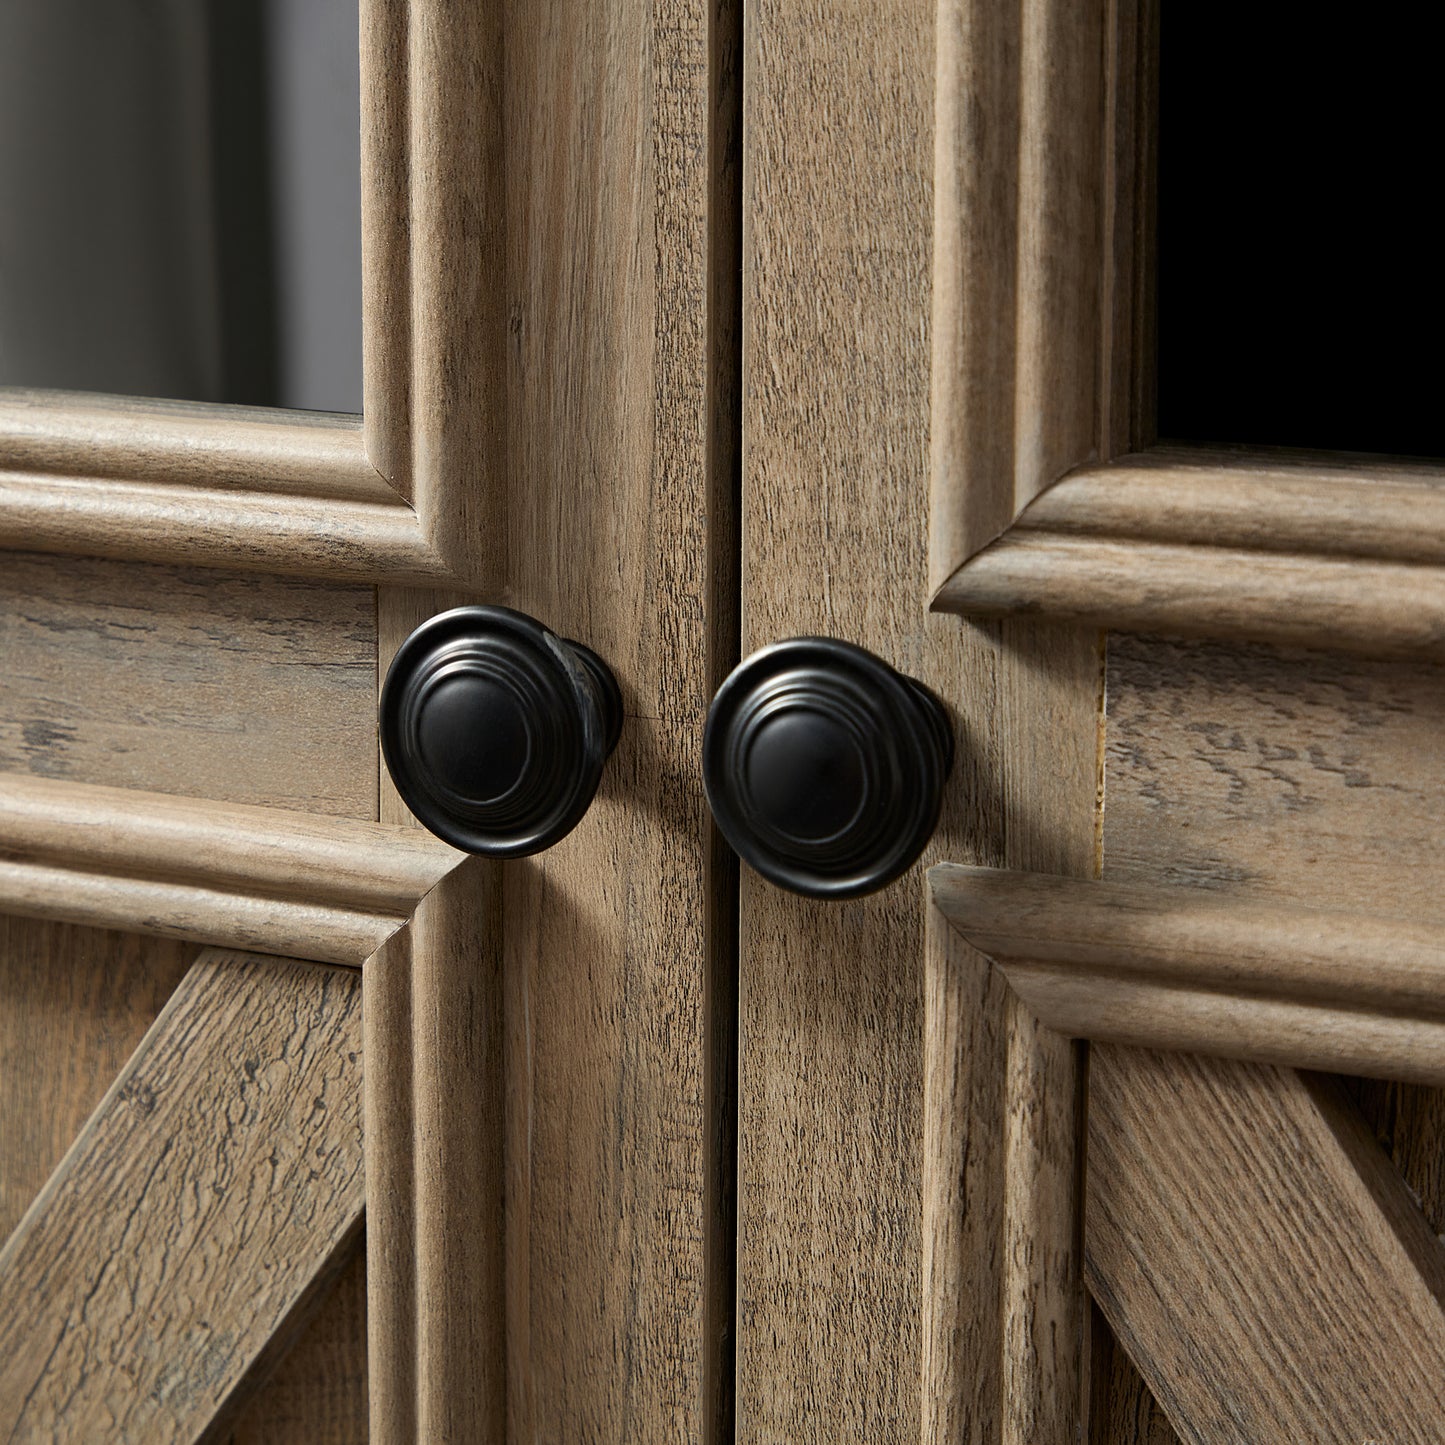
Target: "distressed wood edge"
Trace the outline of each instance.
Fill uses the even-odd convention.
[[[314,1262],[311,1273],[270,1331],[257,1342],[257,1349],[233,1381],[196,1438],[217,1441],[259,1390],[308,1323],[348,1259],[364,1227],[364,1203],[359,1197],[340,1230],[336,1230]],[[8,1237],[0,1242],[0,1274],[15,1264],[28,1237],[65,1192],[78,1165],[82,1163],[98,1129],[117,1104],[131,1097],[145,1097],[144,1077],[137,1084],[138,1063],[186,1006],[191,973],[214,963],[211,953],[245,956],[249,951],[222,947],[199,955],[183,980],[93,1110]],[[137,1112],[143,1117],[150,1111],[143,1109]],[[315,960],[288,960],[305,963]]]
[[[1445,468],[1434,464],[1269,451],[1159,447],[1075,469],[1042,494],[1002,536],[967,560],[934,593],[933,610],[983,617],[1025,613],[1132,631],[1247,638],[1295,646],[1327,646],[1397,655],[1438,652],[1445,643]]]
[[[0,776],[0,909],[34,917],[145,933],[357,967],[412,917],[421,900],[466,856],[418,829],[8,774]]]
[[[928,1010],[924,1078],[922,1441],[933,1445],[965,1436],[1013,1445],[1073,1442],[1087,1423],[1085,1296],[1082,1266],[1084,1055],[1079,1044],[1038,1017],[996,966],[975,950],[935,904],[928,911]]]
[[[943,586],[963,562],[1006,531],[1024,507],[1070,469],[1101,454],[1114,366],[1105,314],[1114,247],[1103,228],[1129,218],[1097,214],[1109,147],[1106,126],[1116,117],[1114,49],[1100,37],[1119,24],[1113,7],[1100,0],[1024,0],[1021,8],[990,6],[983,0],[939,0],[936,12],[929,551],[929,590]]]
[[[1099,882],[943,864],[929,872],[934,901],[956,931],[1001,968],[1011,987],[1048,1026],[1069,1037],[1208,1054],[1303,1068],[1445,1083],[1445,936],[1427,921],[1234,900],[1226,894]]]
[[[506,583],[506,300],[485,272],[500,265],[505,242],[503,151],[502,10],[495,6],[456,7],[441,0],[361,0],[361,91],[368,99],[362,126],[362,201],[364,450],[372,465],[413,507],[421,544],[445,571],[386,578],[389,582],[426,581],[492,592]]]
[[[1335,1207],[1344,1202],[1394,1254],[1395,1275],[1374,1293],[1432,1328],[1438,1339],[1445,1314],[1445,1247],[1433,1231],[1413,1190],[1333,1077],[1305,1072],[1263,1071],[1251,1063],[1222,1061],[1203,1071],[1206,1060],[1164,1052],[1104,1046],[1094,1054],[1100,1089],[1136,1089],[1152,1121],[1161,1099],[1167,1114],[1184,1078],[1204,1072],[1224,1082],[1223,1094],[1206,1101],[1193,1097],[1188,1113],[1207,1124],[1222,1110],[1232,1111],[1234,1135],[1273,1150],[1276,1168],[1252,1197],[1236,1180],[1222,1198],[1246,1220],[1254,1221],[1293,1192],[1309,1196],[1332,1183]],[[1178,1219],[1183,1229],[1195,1208],[1193,1192],[1181,1186],[1177,1170],[1145,1157],[1131,1162],[1121,1191],[1117,1166],[1091,1171],[1087,1185],[1084,1267],[1087,1288],[1121,1348],[1140,1373],[1182,1440],[1213,1438],[1224,1419],[1237,1420],[1235,1402],[1259,1389],[1259,1378],[1232,1381],[1216,1357],[1213,1370],[1185,1361],[1194,1379],[1207,1390],[1221,1387],[1222,1398],[1208,1421],[1196,1420],[1178,1383],[1179,1354],[1157,1349],[1155,1334],[1128,1317],[1130,1298],[1158,1316],[1158,1297],[1150,1275],[1171,1270],[1168,1241],[1133,1221],[1141,1191],[1165,1197],[1164,1216]],[[1298,1411],[1301,1426],[1317,1412],[1307,1403],[1301,1408],[1297,1382],[1279,1382],[1282,1415]],[[1121,1233],[1115,1221],[1112,1249],[1098,1218],[1118,1214],[1121,1195],[1130,1223]],[[1233,1247],[1236,1235],[1211,1217],[1208,1248]],[[1342,1277],[1354,1277],[1364,1265],[1350,1239]],[[1337,1314],[1321,1319],[1312,1322],[1341,1333],[1350,1322]],[[1090,1149],[1098,1153],[1100,1116],[1090,1110]],[[1279,1292],[1276,1287],[1263,1307],[1273,1331]],[[1359,1336],[1350,1331],[1342,1353],[1353,1360]],[[1398,1417],[1382,1430],[1366,1427],[1362,1435],[1389,1437]],[[1267,1093],[1248,1084],[1267,1072]],[[1369,1358],[1363,1369],[1373,1375],[1377,1361]],[[1251,1306],[1266,1298],[1252,1293]]]

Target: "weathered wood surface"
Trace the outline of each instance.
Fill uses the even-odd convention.
[[[1090,1289],[1184,1440],[1204,1445],[1284,1440],[1428,1442],[1439,1439],[1445,1409],[1445,1252],[1405,1183],[1331,1081],[1255,1065],[1097,1046],[1091,1056],[1086,1265]]]
[[[0,472],[32,472],[63,478],[91,478],[199,488],[206,491],[270,493],[395,505],[396,497],[366,459],[359,418],[321,413],[0,387]]]
[[[365,1247],[359,1239],[346,1251],[347,1263],[319,1302],[316,1313],[274,1369],[258,1380],[245,1382],[251,1398],[220,1439],[220,1445],[359,1445],[378,1437],[368,1418]]]
[[[194,1439],[227,1403],[258,1359],[278,1349],[359,1226],[362,1207],[359,979],[352,973],[317,965],[216,951],[207,952],[192,968],[0,1254],[0,1424],[13,1439],[96,1438]]]
[[[1098,653],[1092,638],[1046,639],[1040,629],[977,630],[927,618],[930,146],[925,127],[933,81],[933,7],[905,2],[844,13],[786,0],[749,11],[744,131],[744,652],[791,634],[824,633],[864,644],[931,686],[957,710],[960,758],[932,857],[1026,860],[1052,846],[1092,867]],[[943,934],[928,940],[917,874],[870,898],[826,907],[783,894],[743,874],[739,1094],[738,1420],[741,1438],[912,1440],[979,1431],[1052,1426],[1078,1404],[1044,1358],[1023,1362],[1005,1402],[999,1292],[1011,1228],[1010,1289],[1025,1304],[1024,1332],[1051,1317],[1056,1256],[1033,1231],[1028,1207],[1004,1219],[1005,1082],[980,1072],[1004,1045],[1003,1019],[972,1017],[976,1001],[1000,1010],[1002,991],[963,973]],[[1038,1117],[1029,1109],[1051,1083],[1019,1069],[1014,1159],[1024,1162]],[[1083,725],[1083,797],[1073,794],[1075,726]],[[1062,841],[1047,836],[1059,817],[1073,830]],[[920,1313],[918,1278],[930,1281]]]
[[[937,17],[932,303],[930,585],[936,587],[1006,529],[1033,498],[1073,467],[1100,454],[1098,401],[1103,359],[1103,157],[1106,83],[1103,0],[1025,0],[1007,7],[980,0],[942,0]],[[927,63],[926,47],[906,63]]]
[[[193,961],[197,950],[191,945],[0,914],[0,1237],[9,1236]]]
[[[1321,644],[1378,654],[1439,653],[1445,637],[1445,467],[1370,458],[1336,458],[1305,453],[1160,447],[1071,472],[1026,509],[1008,534],[956,570],[941,586],[935,605],[977,617],[1041,611],[1061,619],[1138,631],[1249,637],[1302,646]]]
[[[972,945],[1001,964],[1013,989],[1049,1026],[1065,1035],[1322,1068],[1445,1082],[1445,947],[1436,924],[1377,914],[1269,903],[1193,888],[1082,882],[1047,876],[944,865],[931,873],[935,902]]]
[[[373,592],[295,580],[11,553],[0,571],[0,769],[78,782],[152,790],[356,818],[376,817],[374,686],[376,637]]]
[[[732,1301],[727,1126],[733,913],[726,860],[719,859],[696,764],[706,706],[735,654],[735,466],[736,130],[729,90],[738,83],[738,6],[689,0],[631,0],[609,8],[546,3],[512,11],[505,40],[509,403],[508,435],[510,598],[559,632],[596,648],[619,676],[627,719],[595,802],[574,833],[544,855],[506,866],[504,890],[507,1007],[509,1427],[517,1439],[653,1438],[728,1439]]]
[[[0,906],[17,913],[358,966],[409,918],[419,899],[465,856],[429,835],[385,825],[0,773]]]
[[[1441,721],[1445,716],[1445,670],[1436,664],[1395,662],[1222,643],[1173,641],[1117,635],[1110,638],[1108,674],[1107,803],[1103,820],[1106,880],[1197,887],[1237,901],[1266,899],[1424,920],[1441,918],[1445,860],[1438,845],[1445,784],[1436,761]]]

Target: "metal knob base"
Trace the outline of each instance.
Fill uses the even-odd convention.
[[[918,858],[937,824],[944,786],[953,762],[953,734],[946,710],[928,689],[860,647],[833,639],[799,638],[772,645],[748,657],[721,686],[709,712],[703,746],[704,783],[716,821],[733,848],[762,875],[788,890],[818,898],[848,898],[872,892],[895,880]]]
[[[556,843],[576,826],[594,797],[605,761],[615,746],[622,726],[622,700],[615,678],[605,663],[586,646],[560,639],[532,617],[504,607],[478,605],[454,609],[429,619],[411,634],[395,656],[381,691],[380,732],[383,755],[399,794],[418,820],[448,843],[469,852],[503,858],[531,855]]]

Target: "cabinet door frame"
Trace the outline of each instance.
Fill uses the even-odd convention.
[[[407,609],[407,584],[429,588],[432,607],[454,594],[499,594],[505,582],[505,299],[487,264],[503,253],[502,8],[422,0],[360,0],[364,417],[22,389],[0,390],[0,548],[296,575],[397,589],[383,621]],[[365,1114],[369,1388],[373,1439],[500,1438],[505,1422],[500,884],[497,872],[409,826],[357,821],[9,775],[0,780],[0,910],[176,938],[362,970],[365,1109],[357,1054],[336,1085],[357,1095],[348,1118]],[[73,1226],[76,1180],[107,1181],[88,1153],[118,1129],[115,1112],[174,1051],[170,1035],[225,992],[225,958],[202,954],[208,994],[192,989],[192,1010],[165,1013],[6,1247],[9,1280],[47,1229]],[[212,1369],[207,1385],[228,1410],[249,1364],[276,1351],[302,1302],[361,1222],[360,1169],[333,1202],[337,1226],[298,1267],[274,1338],[242,1307],[244,1344],[223,1363],[177,1359],[173,1370]],[[111,1370],[90,1370],[79,1390],[44,1359],[27,1360],[16,1398],[38,1409],[50,1391],[82,1417],[114,1387]],[[87,1298],[109,1273],[98,1242],[47,1280],[47,1299]],[[200,1390],[151,1431],[217,1429]],[[146,1199],[137,1227],[141,1251],[167,1248],[163,1200]],[[279,1062],[291,1046],[279,1027],[253,1041],[260,1067]],[[490,1198],[498,1228],[479,1240],[469,1222]],[[225,1270],[214,1268],[198,1288],[220,1308]],[[468,1097],[476,1107],[460,1129],[439,1111]],[[155,1141],[142,1123],[128,1148]]]
[[[1014,7],[941,0],[937,11],[930,546],[932,609],[974,618],[1020,616],[1099,627],[1408,656],[1438,655],[1445,615],[1445,465],[1259,449],[1158,446],[1152,435],[1151,183],[1157,98],[1157,0],[1026,0]],[[1132,1190],[1181,1216],[1191,1207],[1183,1167],[1170,1172],[1163,1147],[1105,1177],[1083,1169],[1086,1148],[1119,1163],[1117,1127],[1135,1104],[1147,1112],[1199,1084],[1194,1102],[1250,1094],[1249,1127],[1309,1166],[1279,1175],[1274,1206],[1335,1197],[1321,1180],[1340,1179],[1340,1210],[1385,1248],[1359,1267],[1390,1297],[1422,1299],[1404,1354],[1440,1358],[1443,1253],[1398,1174],[1324,1086],[1287,1072],[1296,1067],[1445,1083],[1445,948],[1426,921],[1099,881],[1092,880],[942,863],[929,873],[936,928],[950,939],[952,971],[986,970],[958,993],[983,1005],[993,986],[1007,991],[1000,1104],[979,1080],[980,1038],[958,1023],[946,989],[928,1028],[934,1079],[925,1126],[925,1439],[968,1417],[966,1295],[997,1290],[1004,1440],[1072,1441],[1088,1419],[1084,1279],[1188,1439],[1223,1438],[1169,1355],[1189,1337],[1134,1327],[1169,1290],[1169,1257],[1138,1268],[1117,1225]],[[1223,1388],[1275,1411],[1257,1439],[1312,1433],[1307,1409],[1271,1383],[1250,1380],[1244,1351],[1219,1356]],[[999,1258],[968,1261],[968,1188],[980,1154],[1004,1175]],[[1297,1281],[1273,1301],[1292,1350],[1326,1349],[1311,1283]],[[1249,1226],[1270,1209],[1268,1181],[1254,1179],[1234,1200],[1205,1193],[1221,1226]],[[1413,1439],[1410,1409],[1432,1407],[1403,1386],[1378,1415]],[[1070,1040],[1103,1045],[1098,1100]],[[1189,1249],[1142,1206],[1139,1225],[1158,1249]],[[1361,1399],[1371,1395],[1358,1360],[1337,1372]],[[1366,1296],[1339,1306],[1367,1321]],[[1215,1064],[1179,1058],[1185,1051],[1243,1063]]]

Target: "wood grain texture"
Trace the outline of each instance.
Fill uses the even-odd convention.
[[[737,6],[701,0],[630,0],[608,8],[552,3],[509,8],[506,41],[506,131],[508,196],[510,597],[562,634],[592,645],[617,672],[627,717],[595,802],[574,833],[544,855],[505,868],[508,1120],[509,1429],[517,1439],[729,1438],[731,1282],[727,1115],[733,912],[726,865],[718,857],[696,763],[707,704],[735,655],[736,598],[724,590],[735,553],[735,373],[736,204],[724,178],[737,163],[736,122],[726,97],[737,76]]]
[[[363,969],[364,1099],[366,1154],[366,1284],[370,1439],[380,1445],[416,1440],[417,1363],[415,1182],[413,1163],[413,1098],[411,980],[411,934],[404,929],[382,946]]]
[[[1090,1384],[1087,1445],[1179,1445],[1179,1439],[1167,1417],[1124,1350],[1120,1348],[1098,1307],[1091,1302],[1088,1346],[1091,1375]]]
[[[1104,817],[1105,877],[1111,881],[1198,887],[1241,901],[1264,899],[1426,920],[1441,917],[1438,824],[1445,798],[1435,758],[1445,703],[1445,672],[1438,666],[1207,642],[1182,642],[1117,635],[1111,638],[1108,667],[1107,804]]]
[[[1047,639],[1040,628],[972,629],[927,617],[930,138],[916,120],[930,111],[932,7],[908,2],[843,12],[784,0],[748,12],[744,162],[744,651],[792,634],[823,633],[863,644],[931,686],[954,706],[961,751],[932,857],[1065,856],[1092,869],[1098,652],[1093,638]],[[1002,1334],[1004,1078],[987,1079],[961,1049],[1004,1047],[1003,1019],[962,1019],[977,999],[999,1010],[1003,991],[960,976],[945,934],[928,938],[916,874],[872,898],[826,907],[781,894],[745,871],[741,889],[738,1433],[742,1439],[915,1439],[1002,1428]],[[1043,1253],[1021,1251],[1012,1267],[1019,1297],[1051,1288]],[[1087,763],[1075,768],[1077,724]],[[919,1276],[930,1281],[920,1312]]]
[[[1137,631],[1249,637],[1301,645],[1327,645],[1375,654],[1437,653],[1445,633],[1445,586],[1439,568],[1445,545],[1445,470],[1428,464],[1283,452],[1159,447],[1072,472],[1035,502],[1007,535],[969,561],[941,586],[935,606],[980,617],[1027,611]]]
[[[508,299],[503,283],[508,212],[503,166],[503,4],[444,0],[392,0],[407,12],[406,69],[410,341],[411,492],[423,535],[431,551],[446,559],[456,578],[474,587],[496,589],[505,579],[506,522]]]
[[[265,493],[396,505],[396,496],[366,459],[360,418],[323,413],[0,387],[0,473],[18,472],[197,488],[205,492]]]
[[[413,512],[404,504],[216,489],[140,480],[116,481],[84,475],[53,476],[22,472],[0,472],[0,546],[5,548],[363,582],[444,582],[453,576],[449,563],[432,551]]]
[[[417,903],[464,856],[429,835],[389,826],[0,773],[0,905],[12,912],[357,965],[410,917]]]
[[[374,700],[375,616],[371,589],[324,586],[304,581],[102,561],[11,553],[0,570],[0,651],[7,663],[0,677],[0,769],[50,778],[208,797],[226,801],[361,818],[376,817]]]
[[[193,961],[197,949],[181,943],[0,915],[0,1237],[8,1237]]]
[[[242,1387],[250,1396],[233,1423],[219,1438],[223,1445],[361,1445],[377,1436],[368,1421],[366,1337],[366,1283],[364,1243],[358,1239],[345,1251],[346,1261],[334,1283],[324,1291],[314,1316],[270,1373]]]
[[[1101,304],[1106,52],[1103,0],[1018,0],[1002,5],[976,0],[940,0],[937,17],[933,234],[930,585],[935,588],[1012,523],[1021,509],[1062,474],[1100,453],[1098,404],[1104,336]]]
[[[1445,1252],[1396,1170],[1331,1083],[1257,1065],[1130,1051],[1100,1044],[1091,1057],[1086,1263],[1090,1289],[1184,1440],[1205,1445],[1280,1440],[1428,1442],[1438,1439],[1445,1412]]]
[[[1268,904],[1189,888],[1079,882],[1033,874],[944,866],[930,874],[936,904],[970,943],[1001,965],[1013,989],[1052,1029],[1071,1036],[1425,1080],[1445,1080],[1445,950],[1436,924],[1348,910]]]
[[[504,1268],[504,1097],[500,903],[502,870],[493,860],[476,858],[457,870],[422,902],[410,926],[412,1046],[412,1170],[414,1179],[417,1430],[418,1439],[488,1444],[506,1439],[507,1357]]]
[[[408,177],[409,88],[408,4],[403,0],[360,0],[360,87],[366,101],[361,110],[361,180],[364,451],[370,466],[401,496],[411,500],[411,328],[410,203]]]
[[[0,1255],[0,1418],[12,1439],[99,1438],[192,1439],[211,1422],[264,1351],[278,1348],[359,1226],[362,1204],[359,981],[353,973],[292,961],[210,951],[194,965]]]

